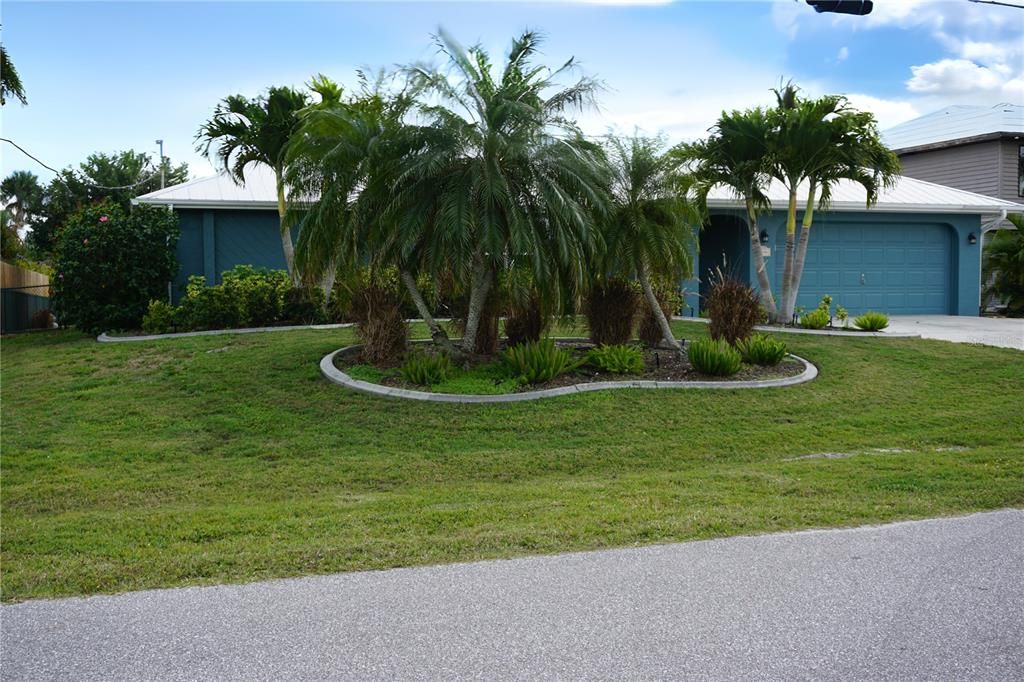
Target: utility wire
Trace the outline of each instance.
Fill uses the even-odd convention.
[[[119,186],[105,186],[96,184],[86,179],[80,180],[83,184],[99,189],[108,190],[116,190],[131,189],[143,184],[159,175],[159,170],[132,184]],[[0,137],[0,141],[7,142],[48,170],[55,173],[58,179],[63,180],[63,174],[66,172],[75,173],[73,169],[66,171],[60,171],[48,165],[35,156],[30,153],[11,139]]]

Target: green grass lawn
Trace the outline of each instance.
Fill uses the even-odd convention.
[[[1024,353],[931,341],[786,335],[791,350],[819,364],[819,379],[798,387],[752,391],[624,390],[501,405],[455,405],[397,401],[350,392],[319,377],[320,356],[354,340],[349,329],[242,335],[104,345],[70,332],[32,334],[2,340],[2,538],[2,600],[13,600],[491,558],[826,526],[842,526],[1024,505]],[[679,323],[677,330],[688,336],[704,334],[704,325]],[[850,454],[841,458],[805,457],[823,453]]]

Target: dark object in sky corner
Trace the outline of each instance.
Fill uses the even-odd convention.
[[[873,9],[873,4],[872,0],[806,0],[807,4],[811,6],[819,13],[825,13],[829,12],[834,13],[848,14],[861,16],[870,14]]]

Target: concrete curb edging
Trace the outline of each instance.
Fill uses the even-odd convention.
[[[805,370],[799,375],[777,379],[746,381],[656,381],[650,380],[594,382],[541,390],[499,395],[446,394],[389,387],[352,378],[335,366],[334,361],[339,354],[352,351],[360,346],[354,345],[341,348],[326,355],[320,361],[320,373],[331,382],[366,394],[431,402],[476,404],[483,403],[510,403],[603,390],[635,388],[646,389],[751,389],[785,387],[806,383],[817,377],[818,371],[815,365],[800,357],[792,354],[787,355],[803,363]]]
[[[758,331],[773,333],[782,333],[863,338],[869,337],[880,338],[921,338],[920,334],[905,332],[875,332],[834,329],[808,329],[789,327],[783,327],[767,325],[758,325],[753,328]],[[673,316],[673,321],[695,322],[709,324],[710,320],[705,318]]]
[[[146,335],[124,336],[110,336],[106,331],[95,338],[98,342],[105,343],[135,342],[152,340],[238,334],[304,330],[327,330],[347,328],[354,326],[354,323],[339,323],[335,324],[309,325],[276,326],[272,327],[238,328]]]

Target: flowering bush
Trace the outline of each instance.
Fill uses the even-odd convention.
[[[83,208],[70,217],[57,237],[53,277],[51,281],[53,311],[62,324],[75,326],[88,333],[139,328],[151,300],[167,298],[167,284],[177,272],[175,249],[179,234],[177,217],[165,209],[146,206],[134,206],[130,214],[114,203],[108,201]]]

